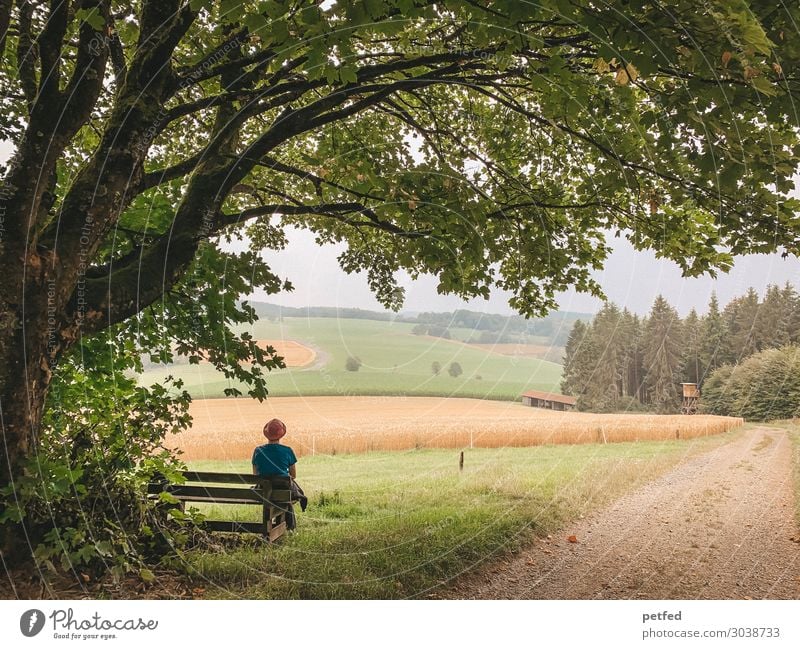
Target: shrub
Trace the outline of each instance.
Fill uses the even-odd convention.
[[[463,371],[459,363],[457,362],[451,362],[448,368],[448,372],[450,376],[455,378],[461,375]]]
[[[750,357],[738,366],[723,366],[711,374],[704,384],[702,396],[703,411],[715,414],[738,416],[755,421],[792,418],[800,414],[800,346],[790,345],[779,349],[765,350]]]
[[[431,366],[432,371],[434,375],[438,376],[441,370],[441,365],[438,361],[434,361]]]
[[[346,361],[345,367],[347,371],[353,372],[357,372],[360,368],[362,364],[362,362],[359,357],[349,356]]]

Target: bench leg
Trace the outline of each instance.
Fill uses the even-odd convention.
[[[274,508],[269,505],[264,505],[263,510],[264,536],[269,543],[273,542],[285,535],[287,530],[286,517],[285,512],[278,508]]]

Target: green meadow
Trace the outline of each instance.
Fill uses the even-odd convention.
[[[558,390],[562,368],[558,364],[538,359],[506,356],[471,347],[459,341],[412,335],[413,324],[370,320],[325,318],[293,318],[276,321],[260,320],[249,329],[257,339],[278,339],[295,340],[317,350],[318,358],[313,368],[289,368],[273,371],[267,379],[271,396],[402,395],[470,397],[515,400],[524,389]],[[142,383],[158,382],[170,374],[182,380],[194,398],[222,397],[227,387],[244,387],[227,379],[207,364],[193,365],[178,365],[149,367],[142,378]],[[349,356],[360,358],[362,365],[357,372],[346,371],[345,364]],[[454,361],[462,367],[463,375],[453,378],[446,369]],[[435,361],[443,368],[437,377],[432,370]]]
[[[477,565],[516,548],[527,541],[556,532],[567,523],[664,472],[686,456],[713,449],[739,433],[735,432],[687,441],[649,442],[465,450],[465,468],[459,473],[457,451],[425,450],[305,457],[298,464],[298,479],[311,500],[307,512],[298,514],[298,530],[271,547],[254,535],[245,535],[233,542],[216,535],[217,550],[187,551],[181,566],[209,598],[420,598]],[[239,520],[259,520],[259,507],[208,506],[199,508],[210,517],[231,516]],[[248,463],[193,462],[192,469],[249,472]],[[564,543],[566,539],[553,537],[552,542]]]

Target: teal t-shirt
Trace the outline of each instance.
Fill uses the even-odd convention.
[[[288,468],[298,461],[291,447],[280,444],[266,444],[256,448],[253,454],[252,463],[255,467],[258,475],[274,475],[289,476]]]

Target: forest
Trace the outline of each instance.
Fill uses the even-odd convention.
[[[800,294],[788,283],[781,287],[770,284],[762,298],[753,287],[721,308],[716,294],[712,294],[706,313],[701,315],[693,308],[684,319],[662,295],[656,298],[648,315],[641,317],[608,301],[590,322],[577,321],[572,328],[565,348],[564,371],[561,387],[563,392],[578,397],[578,409],[602,412],[629,410],[647,410],[665,413],[676,412],[680,405],[680,383],[697,383],[702,391],[701,408],[708,412],[765,419],[795,416],[800,406],[800,392],[787,389],[797,372],[798,355],[796,346],[800,340]],[[757,385],[767,402],[754,410],[750,398]]]

